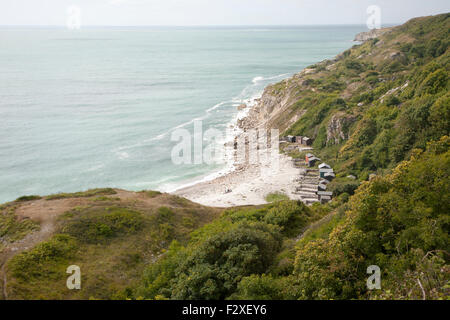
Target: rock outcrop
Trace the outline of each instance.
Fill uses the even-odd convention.
[[[354,116],[343,113],[337,113],[332,116],[327,127],[327,144],[338,144],[343,141],[348,139],[348,134],[349,128],[352,123],[356,121],[356,117]]]
[[[374,39],[378,37],[386,32],[390,30],[390,28],[385,28],[381,29],[373,29],[369,31],[365,32],[362,32],[356,35],[354,41],[364,42],[370,40]]]

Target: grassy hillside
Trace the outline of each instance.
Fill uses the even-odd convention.
[[[271,124],[296,135],[307,135],[314,138],[315,153],[333,166],[338,174],[330,186],[337,196],[328,204],[307,207],[300,202],[286,200],[282,194],[273,194],[267,199],[274,202],[264,206],[221,209],[204,207],[175,196],[149,191],[138,193],[112,189],[99,189],[69,194],[24,197],[0,207],[0,286],[4,298],[83,299],[421,299],[450,299],[450,179],[449,43],[450,14],[436,16],[414,19],[372,40],[353,47],[332,60],[319,63],[290,79],[266,88],[265,94],[275,97],[274,101],[289,101],[286,110],[270,120]],[[82,290],[66,289],[66,268],[73,264],[81,266]],[[368,291],[366,284],[370,264],[381,268],[381,290]],[[350,174],[356,175],[356,180],[346,178]]]
[[[362,180],[367,180],[370,173],[384,173],[409,156],[414,148],[425,148],[427,141],[439,139],[442,135],[448,135],[450,128],[449,61],[450,57],[448,49],[450,41],[450,13],[436,16],[414,19],[403,25],[395,28],[377,38],[355,46],[339,55],[333,60],[328,60],[309,67],[307,71],[288,80],[272,86],[266,92],[280,99],[288,97],[290,106],[284,113],[272,120],[272,124],[282,128],[286,120],[300,115],[299,120],[286,130],[288,134],[309,136],[314,138],[314,146],[319,156],[327,160],[342,177],[352,173]]]
[[[37,199],[33,197],[24,202],[20,199],[2,207],[0,226],[3,247],[0,251],[0,262],[8,261],[7,266],[0,275],[7,278],[6,294],[8,299],[123,299],[131,297],[131,288],[136,286],[142,276],[143,270],[164,255],[171,242],[186,243],[191,232],[219,215],[221,210],[198,205],[181,198],[151,191],[135,193],[109,189],[99,189],[72,194],[60,194]],[[66,286],[66,268],[71,265],[77,265],[81,268],[82,282],[82,290],[68,290]],[[52,230],[48,234],[33,241],[33,237],[42,226]],[[9,259],[14,248],[22,251]],[[47,212],[56,212],[53,216]],[[34,247],[27,250],[28,245]]]

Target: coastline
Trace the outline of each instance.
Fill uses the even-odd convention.
[[[268,203],[265,198],[269,193],[283,192],[291,199],[301,200],[298,195],[293,194],[296,185],[295,179],[300,173],[300,169],[294,167],[290,158],[280,153],[280,164],[279,169],[276,173],[272,173],[268,170],[264,170],[265,167],[270,167],[270,163],[262,163],[255,165],[249,165],[241,167],[229,173],[211,180],[198,183],[191,186],[180,189],[172,193],[173,194],[186,198],[192,201],[206,206],[219,207],[228,207],[250,205],[259,205]]]
[[[280,192],[286,194],[291,200],[300,200],[300,196],[294,193],[297,185],[296,180],[302,170],[293,166],[292,158],[280,153],[278,149],[274,155],[279,159],[278,170],[272,170],[272,161],[270,157],[260,159],[255,163],[239,163],[236,159],[236,151],[230,145],[234,141],[230,141],[227,147],[227,159],[231,161],[226,168],[205,177],[200,181],[183,186],[169,193],[186,198],[192,201],[206,206],[219,207],[228,207],[250,205],[259,205],[268,203],[265,199],[268,194]],[[235,141],[249,130],[254,129],[271,129],[266,127],[267,119],[260,119],[259,112],[263,103],[264,91],[259,98],[255,98],[253,104],[249,104],[245,109],[244,116],[236,117],[233,131],[237,134],[233,135]],[[256,152],[257,146],[248,144],[252,151]]]

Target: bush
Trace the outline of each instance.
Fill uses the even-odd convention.
[[[309,208],[304,205],[301,201],[282,201],[270,206],[268,211],[266,215],[264,216],[263,221],[269,224],[273,224],[278,226],[282,228],[284,234],[292,236],[299,232],[300,229],[306,226],[308,222],[312,221],[313,214]]]
[[[111,208],[105,212],[102,210],[94,210],[82,216],[75,216],[67,223],[63,229],[64,232],[78,239],[83,242],[90,243],[100,243],[108,239],[121,235],[134,233],[142,228],[144,223],[144,219],[142,214],[138,212],[122,208]]]
[[[21,253],[12,258],[12,259],[8,265],[8,269],[11,270],[13,276],[22,280],[29,280],[39,278],[59,279],[65,277],[65,268],[67,268],[68,264],[64,262],[75,255],[77,246],[76,240],[72,237],[68,235],[55,235],[50,240],[41,243],[32,249]],[[58,273],[59,269],[63,272]]]
[[[262,274],[264,275],[253,275],[243,278],[239,283],[237,288],[236,293],[231,296],[231,299],[244,300],[281,300],[284,298],[283,294],[283,290],[285,287],[282,279],[278,279],[271,277],[273,276]]]
[[[23,196],[16,199],[16,201],[21,202],[37,200],[41,199],[42,197],[35,195],[31,195],[29,196]]]
[[[360,185],[358,181],[353,180],[346,178],[335,178],[328,186],[328,190],[333,192],[333,196],[338,196],[341,194],[346,193],[350,195],[353,195],[356,190],[359,186]]]
[[[34,231],[39,229],[39,224],[29,219],[25,219],[19,220],[14,212],[15,208],[16,207],[12,207],[0,213],[0,239],[9,242],[15,242],[20,240],[24,238],[28,234]]]
[[[399,105],[401,101],[400,100],[399,98],[393,95],[391,95],[387,98],[386,98],[385,102],[387,106],[395,106]]]
[[[172,299],[224,299],[234,292],[238,284],[243,277],[253,274],[259,274],[264,272],[272,262],[281,245],[281,239],[277,228],[261,223],[247,223],[243,222],[228,231],[212,236],[199,246],[191,248],[192,252],[181,266],[176,271],[177,277],[172,289]]]
[[[448,79],[448,75],[446,70],[442,69],[439,69],[434,72],[428,75],[422,83],[419,89],[419,93],[422,94],[435,94],[447,88]]]

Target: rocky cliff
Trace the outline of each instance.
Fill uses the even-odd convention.
[[[390,28],[385,28],[381,29],[373,29],[369,31],[366,32],[362,32],[356,35],[354,41],[364,42],[370,40],[377,38],[385,33],[390,30],[392,29]]]
[[[244,128],[264,127],[280,129],[281,135],[300,135],[312,137],[317,154],[325,159],[330,156],[335,160],[334,167],[346,174],[356,174],[363,171],[368,175],[372,172],[390,167],[405,159],[415,147],[424,148],[427,141],[449,134],[450,125],[444,106],[449,104],[449,42],[450,14],[413,19],[402,26],[371,31],[357,35],[355,40],[363,41],[333,58],[312,65],[290,78],[267,87],[257,105],[249,111],[249,116],[239,124]]]

